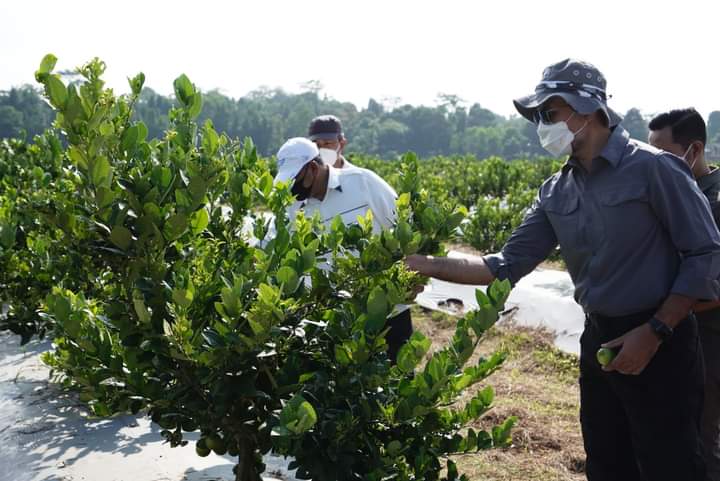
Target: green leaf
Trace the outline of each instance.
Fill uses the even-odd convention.
[[[192,204],[192,200],[189,193],[186,189],[175,189],[175,199],[178,206],[185,208],[190,208]]]
[[[190,222],[190,226],[191,230],[194,235],[198,235],[204,231],[209,223],[209,216],[206,210],[203,208],[191,214]]]
[[[57,60],[56,56],[52,54],[46,54],[43,58],[38,69],[35,73],[35,77],[38,82],[41,82],[44,77],[51,72],[55,67]]]
[[[193,85],[185,74],[183,74],[176,78],[173,84],[176,97],[183,105],[188,106],[191,100],[194,93],[195,93],[195,89]]]
[[[110,164],[106,157],[102,156],[98,156],[91,164],[90,169],[90,178],[93,184],[98,187],[105,184],[108,184],[110,180],[111,170]]]
[[[131,92],[135,95],[139,95],[143,87],[145,80],[145,74],[141,72],[131,79],[129,77],[128,81],[131,89]]]
[[[312,405],[300,394],[296,394],[290,401],[285,404],[280,414],[280,425],[291,433],[298,435],[308,431],[317,423],[317,415]]]
[[[406,373],[412,372],[429,350],[431,345],[431,341],[418,331],[415,331],[407,342],[399,350],[397,358],[397,365],[400,370]]]
[[[132,240],[132,233],[124,226],[120,225],[113,227],[110,237],[111,242],[121,249],[126,250],[130,247]]]
[[[202,99],[202,95],[200,92],[196,92],[192,97],[188,112],[191,118],[195,118],[201,113],[203,104]]]
[[[498,447],[507,446],[511,441],[511,435],[512,427],[516,424],[517,418],[513,416],[508,418],[500,425],[493,427],[492,434],[493,444]]]
[[[209,156],[213,156],[217,150],[219,143],[219,137],[213,126],[211,119],[207,119],[204,126],[203,133],[202,144],[204,153]]]
[[[63,82],[55,75],[51,75],[46,78],[45,90],[51,104],[58,110],[62,111],[65,107],[67,101],[68,95],[67,89]]]
[[[104,136],[108,136],[112,135],[115,131],[114,125],[110,122],[109,121],[105,121],[100,124],[99,129],[100,133]]]
[[[105,403],[97,402],[93,404],[92,403],[91,408],[92,410],[95,415],[101,417],[107,417],[111,415],[112,413]]]
[[[137,139],[137,143],[140,143],[145,141],[147,137],[148,133],[148,129],[144,122],[140,121],[133,126],[137,128],[138,134]]]
[[[477,302],[480,307],[485,306],[491,306],[492,302],[488,296],[481,290],[480,289],[476,289],[475,294]]]
[[[267,306],[275,306],[280,299],[279,290],[275,287],[265,283],[261,283],[258,288],[258,296],[257,298],[259,302],[264,304]]]
[[[175,303],[185,308],[189,307],[191,305],[194,298],[194,288],[192,284],[189,284],[187,289],[175,288],[172,292],[172,298]]]
[[[346,347],[343,345],[335,345],[334,349],[335,357],[336,362],[341,365],[346,365],[350,364],[351,360],[347,351]]]
[[[371,291],[367,301],[367,309],[368,317],[365,328],[370,332],[379,332],[384,327],[389,310],[386,293],[381,287],[377,286]]]
[[[188,184],[187,190],[189,191],[191,195],[193,200],[196,204],[201,203],[206,194],[207,190],[207,184],[201,177],[197,176],[192,178]]]
[[[51,312],[60,323],[67,322],[72,311],[72,306],[69,300],[61,294],[49,294],[47,302]]]
[[[71,161],[81,169],[87,169],[88,165],[87,159],[83,153],[78,147],[74,146],[70,146],[67,152],[69,157]]]
[[[502,311],[506,300],[511,290],[510,283],[507,279],[502,281],[496,280],[491,283],[487,290],[487,294],[493,305],[498,311]]]
[[[144,301],[141,297],[136,297],[132,299],[134,308],[139,320],[144,323],[151,321],[151,314],[146,305]]]
[[[163,227],[163,234],[168,241],[172,241],[180,237],[186,230],[188,226],[188,222],[186,216],[182,214],[175,214],[167,219]]]
[[[137,145],[144,141],[149,131],[143,122],[138,122],[124,130],[121,139],[121,147],[127,152],[133,151]]]
[[[14,246],[16,238],[17,227],[13,224],[0,223],[0,245],[6,249],[10,249]]]
[[[104,186],[101,186],[96,189],[96,201],[97,205],[101,210],[111,205],[117,195],[111,190]]]
[[[401,245],[403,249],[412,241],[413,235],[410,225],[406,222],[402,220],[398,222],[396,229],[396,236]]]
[[[290,295],[294,293],[297,289],[299,287],[300,281],[299,277],[297,273],[293,268],[286,266],[280,268],[277,272],[276,277],[279,283],[283,284],[283,291],[286,295]]]

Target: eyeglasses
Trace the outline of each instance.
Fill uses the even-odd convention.
[[[550,124],[555,123],[557,120],[555,113],[559,112],[559,109],[548,109],[544,110],[536,110],[533,115],[533,120],[536,125],[541,122],[545,124]]]

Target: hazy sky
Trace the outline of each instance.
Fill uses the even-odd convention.
[[[299,0],[225,1],[97,0],[93,1],[3,0],[0,4],[0,89],[34,82],[33,73],[44,53],[55,53],[60,69],[73,68],[98,55],[108,64],[107,79],[119,91],[127,91],[125,78],[143,70],[147,85],[164,94],[171,93],[173,78],[184,72],[204,91],[215,88],[235,98],[261,86],[280,87],[295,93],[306,80],[320,80],[328,96],[365,106],[368,99],[400,97],[404,103],[433,105],[439,92],[456,94],[470,103],[476,102],[506,116],[514,112],[511,99],[531,92],[546,65],[567,57],[581,58],[597,65],[608,79],[611,106],[622,112],[637,105],[646,115],[669,108],[693,105],[705,115],[720,107],[719,2],[690,0],[674,1],[607,0],[600,2],[562,1],[428,1],[380,0],[313,2]]]

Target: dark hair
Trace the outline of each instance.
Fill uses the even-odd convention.
[[[308,137],[313,141],[320,139],[327,139],[334,138],[341,141],[343,137],[343,132],[342,123],[339,118],[333,115],[321,115],[312,119],[308,127]]]
[[[688,148],[692,142],[700,141],[705,145],[707,140],[706,125],[702,117],[693,107],[684,109],[677,109],[664,113],[658,115],[651,120],[649,124],[649,130],[654,131],[661,130],[667,127],[671,128],[673,142],[679,144],[685,148]]]

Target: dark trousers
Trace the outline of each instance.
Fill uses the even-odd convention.
[[[701,421],[701,436],[705,462],[707,470],[706,481],[720,481],[720,309],[697,313],[699,332],[705,363],[705,393],[704,404]]]
[[[650,311],[635,315],[613,318],[589,315],[581,339],[580,378],[581,408],[580,416],[587,460],[586,471],[588,481],[703,481],[705,472],[699,435],[699,425],[703,399],[704,369],[696,319],[693,315],[682,321],[669,341],[660,345],[656,354],[641,374],[636,376],[602,371],[596,357],[596,352],[602,343],[609,341],[648,321],[655,311]]]
[[[388,319],[385,324],[391,328],[387,333],[385,338],[388,345],[388,356],[393,365],[396,363],[397,355],[399,350],[409,339],[413,332],[411,314],[410,309],[407,309],[396,316]]]

